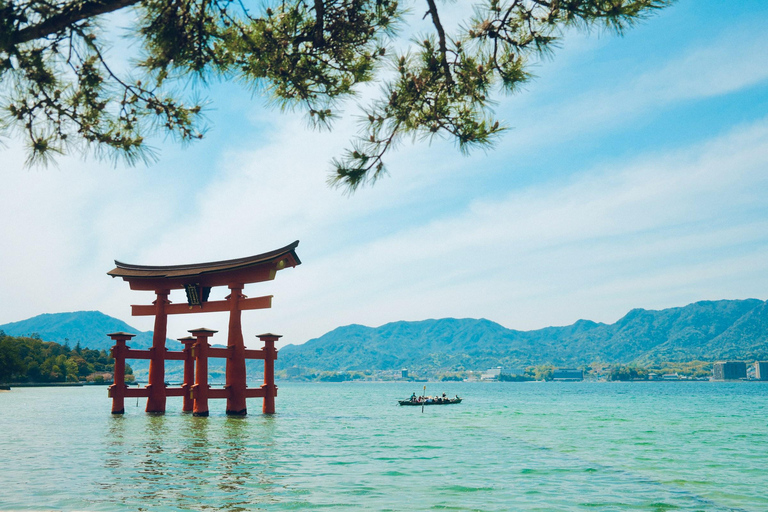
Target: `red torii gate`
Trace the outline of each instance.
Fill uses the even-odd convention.
[[[128,397],[147,397],[146,412],[164,413],[166,406],[166,396],[184,396],[183,409],[203,417],[208,415],[208,398],[227,398],[226,414],[243,415],[247,414],[246,398],[263,397],[263,413],[274,413],[274,399],[277,394],[277,388],[274,383],[274,364],[277,354],[274,344],[281,336],[269,333],[257,336],[265,344],[261,350],[245,350],[241,322],[241,310],[270,308],[272,296],[247,298],[241,293],[245,285],[274,279],[278,271],[301,263],[295,251],[299,240],[285,247],[266,253],[239,259],[187,265],[165,266],[145,266],[126,264],[115,260],[116,268],[107,273],[128,282],[132,290],[155,291],[156,299],[152,305],[132,305],[132,316],[154,316],[153,346],[148,350],[132,350],[125,344],[135,335],[121,332],[108,334],[116,342],[112,350],[115,361],[114,382],[109,391],[113,400],[112,414],[124,414],[124,399]],[[185,346],[183,351],[175,352],[165,349],[167,333],[167,315],[229,311],[228,342],[226,348],[210,347],[208,340],[216,331],[203,328],[189,330],[193,337],[179,339]],[[130,388],[124,383],[125,359],[149,359],[149,382],[145,388]],[[226,357],[226,383],[224,389],[209,389],[207,371],[208,357]],[[247,389],[245,359],[264,359],[264,385],[259,388]],[[165,385],[165,360],[184,360],[184,384],[178,388],[170,388]],[[224,301],[208,301],[210,289],[217,286],[227,286],[231,291]],[[188,302],[173,304],[167,298],[172,289],[185,289]]]

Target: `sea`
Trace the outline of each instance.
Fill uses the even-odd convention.
[[[768,382],[628,382],[426,383],[428,393],[463,397],[461,405],[400,407],[396,400],[423,393],[423,383],[389,382],[303,383],[281,382],[274,416],[261,415],[261,399],[249,399],[247,417],[226,417],[224,400],[210,400],[211,415],[205,419],[181,412],[181,399],[170,398],[165,415],[146,414],[144,399],[127,399],[125,416],[112,416],[105,387],[19,388],[0,393],[0,511],[247,511],[318,510],[435,511],[768,511]]]

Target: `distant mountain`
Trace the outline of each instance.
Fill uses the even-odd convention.
[[[39,336],[41,340],[67,344],[73,349],[78,343],[84,348],[108,350],[115,344],[106,334],[121,331],[137,334],[127,344],[134,349],[146,349],[152,346],[153,331],[141,331],[120,320],[97,311],[82,311],[67,313],[43,314],[21,321],[0,325],[0,329],[8,335],[19,337]],[[183,374],[183,361],[165,361],[166,380],[173,382],[181,381]],[[224,373],[225,363],[223,359],[215,358],[209,364],[209,374],[213,382],[224,381]],[[148,372],[148,360],[128,360],[138,380],[146,381]],[[250,377],[261,373],[257,361],[248,361],[247,366]],[[176,340],[166,339],[166,347],[170,350],[183,350],[183,345]]]
[[[43,314],[21,321],[0,325],[0,329],[9,335],[18,337],[38,335],[43,341],[51,341],[63,344],[68,343],[72,348],[79,342],[82,347],[101,350],[110,348],[115,344],[106,334],[121,331],[137,334],[129,343],[132,349],[145,349],[152,346],[152,331],[140,331],[120,320],[97,311],[81,311],[66,313]],[[176,350],[184,347],[178,341],[168,339],[165,345],[170,349]]]
[[[581,365],[597,361],[615,363],[734,359],[753,360],[768,360],[768,303],[757,299],[696,302],[684,307],[655,310],[635,309],[611,325],[581,319],[572,325],[528,331],[511,330],[487,319],[435,319],[411,322],[398,321],[375,328],[358,325],[340,327],[301,345],[287,345],[280,350],[276,366],[280,370],[296,365],[321,370],[392,370],[403,368],[433,370],[469,369],[477,370],[500,365],[517,366],[549,363],[559,366]],[[97,349],[109,349],[113,343],[105,334],[119,330],[138,334],[129,344],[134,349],[151,347],[152,331],[141,332],[122,321],[96,311],[40,315],[23,321],[0,325],[0,329],[13,336],[37,335],[44,340]],[[179,380],[181,369],[179,362],[167,361],[168,380]],[[213,360],[210,369],[211,375],[218,379],[224,371],[224,360]],[[130,362],[140,379],[146,375],[147,361],[135,360]],[[180,350],[182,344],[170,339],[165,342],[169,349]],[[250,361],[249,372],[258,372],[260,362]]]
[[[640,362],[727,359],[755,359],[768,357],[768,303],[756,299],[697,302],[684,307],[671,308],[658,311],[639,309],[632,310],[616,323],[569,338],[563,347],[574,358],[579,350],[598,354],[607,361],[636,361]]]
[[[302,345],[289,345],[282,348],[277,363],[279,368],[287,368],[295,365],[322,370],[398,369],[404,367],[415,369],[480,369],[500,365],[516,366],[549,363],[561,366],[586,364],[596,361],[614,363],[732,359],[768,359],[768,303],[755,299],[742,300],[702,301],[683,307],[660,310],[634,309],[616,323],[610,325],[583,320],[564,327],[552,327],[531,331],[515,331],[485,319],[446,319],[390,323],[377,328],[355,325],[341,327]]]

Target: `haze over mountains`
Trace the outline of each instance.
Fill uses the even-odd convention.
[[[280,350],[276,365],[278,369],[299,366],[321,370],[395,370],[403,367],[439,370],[480,369],[500,365],[518,366],[549,363],[560,366],[573,366],[597,361],[612,363],[733,359],[751,360],[768,358],[768,302],[756,299],[697,302],[684,307],[655,310],[634,309],[613,325],[580,320],[571,325],[528,331],[511,330],[486,319],[435,319],[411,322],[399,321],[374,328],[358,325],[340,327],[301,345],[287,345]],[[124,322],[95,311],[40,315],[23,321],[0,325],[0,329],[13,336],[39,335],[41,339],[96,349],[109,348],[112,344],[106,333],[118,331],[136,332],[137,336],[128,344],[135,348],[151,347],[152,332],[139,332]],[[167,347],[178,351],[180,344],[167,339]],[[137,360],[135,367],[141,371],[143,365]]]

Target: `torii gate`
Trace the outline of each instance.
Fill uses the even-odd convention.
[[[131,350],[125,344],[135,335],[123,332],[108,334],[115,342],[112,352],[115,359],[114,384],[110,386],[109,395],[113,400],[112,414],[124,414],[124,397],[147,397],[146,412],[165,413],[167,396],[184,396],[183,411],[190,411],[199,416],[208,416],[208,398],[227,398],[226,414],[243,415],[247,414],[246,398],[263,397],[263,413],[274,413],[274,401],[277,391],[274,381],[274,361],[278,355],[273,345],[281,336],[269,333],[257,336],[265,344],[261,350],[245,350],[241,324],[241,311],[246,310],[270,308],[272,296],[247,298],[241,293],[245,285],[274,279],[278,271],[301,263],[295,251],[299,241],[274,251],[240,259],[187,265],[165,266],[139,266],[115,261],[116,268],[107,273],[128,282],[132,290],[155,291],[156,299],[152,305],[132,305],[132,316],[154,316],[153,346],[148,350]],[[201,328],[188,331],[194,336],[180,339],[186,348],[180,352],[168,351],[165,347],[168,314],[229,311],[228,342],[226,348],[211,348],[207,339],[217,331]],[[129,388],[124,382],[125,359],[149,359],[149,382],[145,388]],[[225,389],[211,389],[207,382],[207,357],[227,357]],[[261,388],[247,389],[245,359],[264,359],[264,384]],[[184,384],[179,388],[170,388],[165,385],[165,360],[184,360]],[[222,301],[207,301],[211,287],[227,286],[231,293]],[[167,297],[172,289],[185,289],[188,303],[172,304]]]

